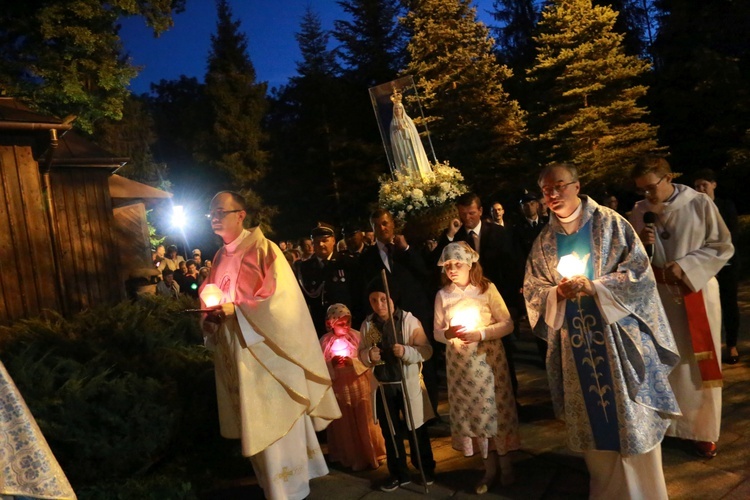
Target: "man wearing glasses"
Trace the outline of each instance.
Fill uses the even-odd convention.
[[[631,215],[631,221],[644,244],[653,248],[652,264],[662,302],[666,311],[681,357],[680,363],[670,375],[669,379],[683,414],[681,418],[674,420],[668,431],[668,435],[693,441],[695,452],[701,457],[710,458],[716,455],[720,430],[722,397],[721,352],[721,310],[718,283],[714,277],[734,254],[730,233],[711,199],[687,186],[672,183],[674,176],[668,163],[664,158],[646,157],[630,172],[638,190],[646,198],[636,204]]]
[[[666,380],[669,372],[678,361],[677,349],[660,302],[646,252],[630,224],[613,210],[599,205],[589,197],[581,195],[576,167],[566,164],[554,164],[544,169],[539,178],[539,185],[552,214],[533,245],[527,264],[524,290],[529,320],[535,334],[547,342],[547,369],[552,398],[557,415],[566,421],[569,448],[583,453],[590,475],[590,498],[668,498],[661,459],[661,442],[669,424],[669,417],[679,415],[677,402]]]
[[[202,307],[216,289],[208,284],[217,285],[222,297],[205,317],[202,323],[206,346],[214,352],[220,430],[224,438],[241,439],[243,455],[249,457],[258,480],[267,498],[303,499],[310,494],[309,479],[327,474],[328,470],[315,434],[341,415],[332,390],[328,372],[307,307],[293,273],[279,248],[264,236],[259,227],[243,228],[247,215],[245,200],[238,193],[223,191],[211,200],[209,217],[213,231],[225,242],[215,256],[209,276],[201,288]]]

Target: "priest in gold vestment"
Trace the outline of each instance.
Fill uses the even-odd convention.
[[[259,227],[244,230],[243,223],[247,215],[245,200],[237,193],[225,191],[217,194],[211,202],[209,215],[213,231],[222,238],[224,243],[215,256],[209,277],[201,288],[202,307],[215,309],[204,318],[203,328],[206,344],[214,353],[221,436],[242,440],[242,455],[250,457],[256,476],[268,499],[302,499],[310,494],[309,480],[329,473],[314,432],[324,430],[331,421],[341,416],[332,388],[329,375],[307,307],[292,271],[279,248],[265,237]]]

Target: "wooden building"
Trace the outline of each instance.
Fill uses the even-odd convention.
[[[58,146],[49,157],[51,233],[59,267],[60,285],[67,311],[72,313],[103,303],[117,302],[124,298],[124,285],[120,277],[120,257],[115,238],[115,226],[112,202],[109,189],[109,176],[127,162],[127,158],[116,157],[71,130],[60,137]]]
[[[72,128],[60,120],[33,113],[10,98],[0,98],[0,323],[7,323],[21,318],[42,314],[45,309],[60,310],[62,306],[55,254],[53,250],[49,213],[46,208],[45,196],[49,191],[44,189],[49,179],[43,172],[44,158],[41,166],[37,159],[47,151],[59,132]]]
[[[33,112],[13,98],[0,98],[0,324],[7,324],[21,318],[42,315],[46,309],[72,313],[100,304],[116,302],[125,298],[120,245],[110,189],[110,179],[113,173],[127,161],[100,148],[71,130],[71,123]],[[145,215],[139,221],[145,226]]]
[[[145,281],[151,281],[152,277],[159,274],[152,264],[152,255],[147,222],[147,209],[152,205],[166,199],[171,198],[171,194],[144,184],[114,174],[109,177],[109,190],[112,199],[116,233],[115,237],[120,255],[121,269],[121,280],[125,283],[129,295],[140,293],[155,293],[155,285],[146,285]]]

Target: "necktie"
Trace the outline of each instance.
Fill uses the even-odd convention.
[[[392,271],[393,267],[393,257],[395,250],[395,246],[393,243],[389,243],[385,245],[385,250],[387,257],[389,270]]]
[[[475,233],[472,229],[470,232],[470,244],[473,249],[479,253],[479,237],[476,232]]]

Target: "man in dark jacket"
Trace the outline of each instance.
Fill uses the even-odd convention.
[[[425,262],[419,250],[410,246],[403,235],[396,234],[394,219],[386,209],[377,209],[371,216],[371,223],[374,230],[375,244],[367,247],[362,253],[359,262],[362,281],[367,284],[374,278],[381,275],[381,271],[385,269],[388,278],[400,292],[400,306],[403,310],[411,312],[421,323],[428,338],[434,347],[433,331],[434,315],[434,291],[431,285],[434,274]],[[423,375],[428,394],[436,416],[439,389],[434,357],[423,363]],[[364,302],[366,298],[363,291],[360,298]]]
[[[730,232],[735,249],[734,255],[716,276],[719,285],[722,314],[722,321],[725,333],[726,353],[723,357],[723,362],[729,364],[735,364],[739,362],[739,354],[737,348],[739,329],[740,313],[738,303],[739,263],[737,256],[739,252],[737,248],[739,223],[737,210],[732,200],[715,197],[715,190],[717,186],[716,174],[710,169],[703,169],[694,175],[694,186],[696,190],[707,195],[713,200]]]
[[[325,223],[319,223],[316,227],[312,229],[311,234],[314,250],[313,256],[305,261],[298,261],[299,265],[295,269],[297,278],[300,285],[317,333],[319,337],[326,333],[325,321],[327,308],[331,305],[337,303],[345,304],[353,313],[353,320],[361,320],[365,317],[361,314],[362,308],[354,302],[350,287],[354,276],[356,264],[350,256],[334,254],[335,239],[333,226]]]

